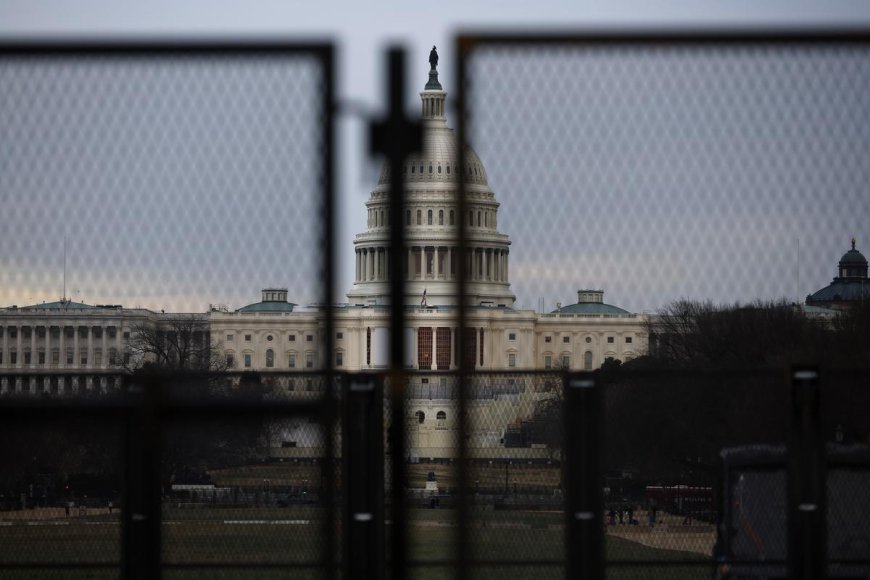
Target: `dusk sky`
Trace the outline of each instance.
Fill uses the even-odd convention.
[[[573,302],[579,287],[604,287],[606,301],[634,311],[651,310],[682,296],[720,301],[802,297],[828,283],[853,234],[865,255],[870,249],[870,172],[865,156],[870,147],[870,58],[854,52],[723,55],[603,51],[592,55],[483,52],[471,63],[475,77],[471,142],[485,165],[500,207],[499,229],[512,237],[511,282],[521,307]],[[4,234],[0,249],[0,306],[56,300],[63,291],[63,238],[68,240],[67,295],[76,300],[201,312],[212,302],[237,307],[258,300],[262,286],[287,286],[294,303],[317,300],[315,208],[310,198],[316,172],[316,69],[304,58],[249,64],[230,59],[218,62],[55,64],[35,70],[9,61],[0,70],[0,194]],[[336,40],[340,99],[372,114],[381,110],[383,47],[396,40],[409,48],[409,93],[414,112],[426,77],[428,50],[438,44],[442,85],[455,98],[452,39],[457,30],[532,28],[537,31],[606,27],[657,28],[870,25],[870,4],[863,2],[548,2],[303,3],[285,2],[56,2],[0,1],[0,35],[7,39],[75,36],[126,38],[148,36]],[[380,164],[365,152],[365,118],[346,112],[340,118],[339,182],[340,218],[338,301],[353,282],[352,237],[365,229],[365,201],[376,182]]]

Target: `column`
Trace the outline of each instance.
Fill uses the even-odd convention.
[[[452,273],[454,250],[452,247],[446,247],[447,255],[445,266],[445,279],[452,279]]]
[[[24,353],[21,349],[22,344],[21,343],[22,340],[21,335],[23,331],[24,327],[19,325],[17,332],[15,334],[15,352],[17,352],[18,361],[15,364],[16,367],[20,368],[24,363]]]
[[[46,331],[44,346],[45,351],[45,368],[51,368],[52,361],[51,346],[51,322],[49,321],[45,327]]]
[[[94,360],[93,337],[93,328],[90,326],[88,326],[87,350],[88,354],[88,368],[92,368]]]
[[[76,368],[78,366],[79,348],[79,328],[78,324],[73,326],[74,331],[73,336],[73,368]]]
[[[36,336],[36,327],[30,325],[31,335],[31,346],[30,350],[31,356],[31,360],[30,364],[31,368],[35,366],[37,361]]]
[[[65,360],[65,325],[63,325],[58,328],[60,328],[59,347],[58,346],[59,353],[59,361],[58,368],[66,368]]]
[[[437,326],[432,325],[431,329],[432,329],[431,360],[430,369],[437,369]]]
[[[102,358],[100,368],[107,368],[108,355],[107,344],[107,328],[104,326],[102,326],[101,339],[101,356]]]
[[[439,272],[439,247],[435,245],[434,250],[434,261],[433,265],[434,273],[434,279],[440,279]]]

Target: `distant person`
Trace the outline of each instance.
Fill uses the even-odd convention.
[[[113,510],[113,502],[110,500],[109,499],[107,506],[109,515],[110,514],[112,514]]]

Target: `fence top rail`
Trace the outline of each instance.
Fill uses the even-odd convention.
[[[301,41],[287,37],[227,37],[185,38],[153,36],[129,37],[86,37],[69,36],[57,37],[0,38],[0,56],[23,54],[42,55],[73,55],[159,55],[184,53],[197,54],[259,54],[263,53],[282,54],[312,54],[321,57],[331,57],[334,52],[334,43],[328,38]]]
[[[768,44],[772,45],[797,44],[870,43],[870,28],[865,23],[855,25],[746,27],[738,28],[716,26],[684,28],[596,28],[554,29],[550,32],[530,31],[522,29],[496,31],[470,30],[460,31],[456,38],[459,55],[467,55],[471,50],[487,45],[512,44],[561,45],[649,44],[694,45],[729,44]]]

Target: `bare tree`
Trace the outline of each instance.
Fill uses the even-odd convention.
[[[211,343],[208,322],[203,316],[192,314],[178,314],[163,317],[155,321],[143,321],[132,327],[129,349],[130,356],[126,358],[125,365],[131,371],[149,367],[165,370],[223,371],[227,369],[225,361],[216,347]]]

